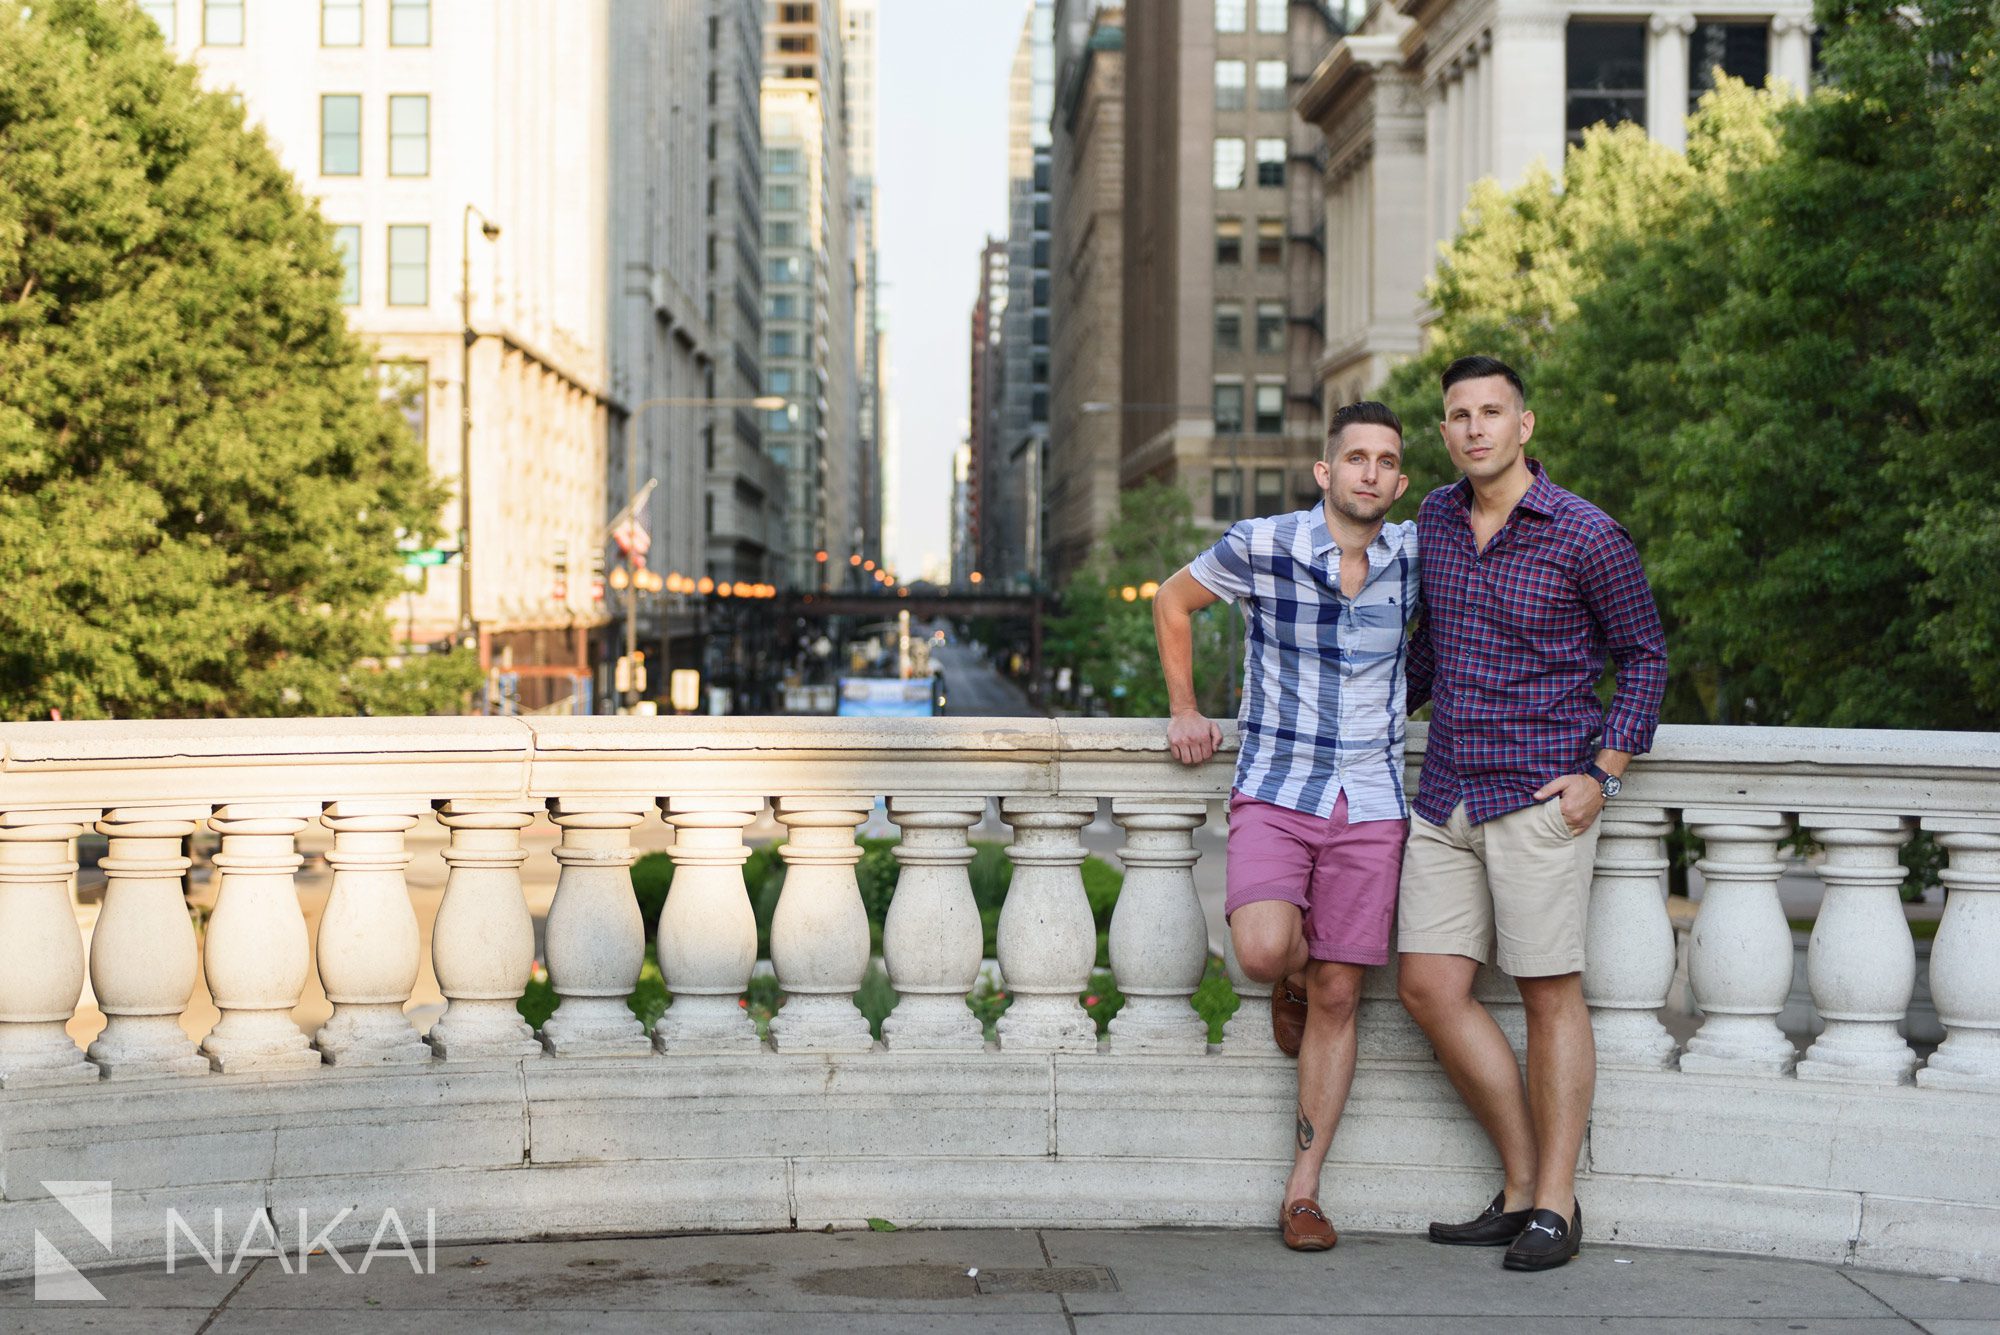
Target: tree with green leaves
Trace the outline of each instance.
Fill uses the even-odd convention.
[[[420,658],[397,671],[382,666],[393,641],[384,607],[402,588],[396,534],[431,529],[443,498],[407,428],[378,392],[367,351],[346,327],[338,295],[341,266],[326,225],[231,99],[203,90],[128,0],[36,0],[0,7],[0,588],[0,717],[173,717],[418,712],[455,708],[477,675],[466,654]]]
[[[1121,494],[1117,517],[1063,589],[1061,615],[1051,623],[1047,651],[1051,663],[1069,666],[1117,716],[1164,717],[1169,710],[1154,637],[1151,602],[1136,591],[1165,580],[1213,542],[1213,537],[1194,521],[1192,502],[1185,489],[1157,481]],[[1231,631],[1236,609],[1221,606],[1195,618],[1195,680],[1202,711],[1215,719],[1232,717],[1234,678],[1240,669],[1231,652],[1241,637]]]

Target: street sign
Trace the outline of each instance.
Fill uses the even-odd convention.
[[[419,550],[407,550],[402,553],[404,565],[412,566],[438,566],[450,563],[457,555],[456,551],[441,549],[423,549]]]

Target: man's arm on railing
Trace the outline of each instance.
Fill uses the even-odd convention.
[[[1218,601],[1217,595],[1201,584],[1185,566],[1160,587],[1153,601],[1156,638],[1169,699],[1170,720],[1168,734],[1170,750],[1182,764],[1199,764],[1212,756],[1222,740],[1219,727],[1200,713],[1196,701],[1192,668],[1192,614]]]

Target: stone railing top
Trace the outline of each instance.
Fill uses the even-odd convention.
[[[440,718],[0,723],[0,812],[178,803],[396,797],[514,799],[704,793],[1065,795],[1219,799],[1229,791],[1237,737],[1225,722],[1223,749],[1206,765],[1187,769],[1167,759],[1162,721],[1138,719],[877,719],[738,717]],[[1622,805],[1823,812],[1886,811],[1935,819],[2000,819],[2000,738],[1988,734],[1666,725],[1653,750],[1633,766]],[[1412,724],[1408,752],[1413,772],[1424,753],[1426,728]]]

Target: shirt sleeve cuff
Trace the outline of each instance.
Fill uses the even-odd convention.
[[[1654,726],[1625,720],[1608,719],[1600,737],[1600,748],[1621,751],[1635,756],[1649,752],[1655,730]]]

